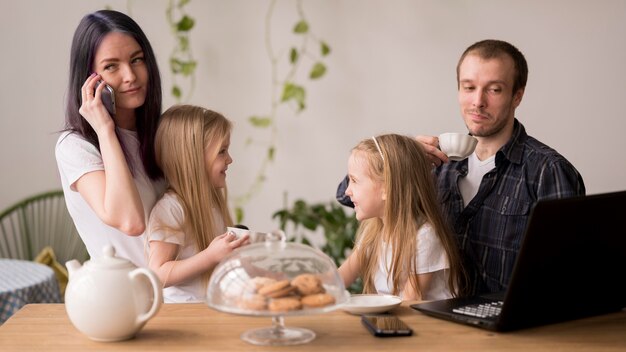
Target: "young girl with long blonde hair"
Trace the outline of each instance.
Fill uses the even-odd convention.
[[[206,296],[206,285],[211,272],[220,260],[235,249],[247,243],[247,234],[238,239],[234,234],[226,233],[226,227],[233,224],[227,205],[226,172],[232,161],[228,151],[232,124],[221,114],[197,106],[179,105],[169,109],[162,115],[155,139],[156,159],[165,176],[169,186],[166,192],[153,209],[148,222],[149,267],[156,272],[164,285],[164,299],[166,303],[203,301]]]
[[[349,185],[345,193],[355,205],[356,216],[360,223],[355,247],[352,253],[338,270],[347,288],[359,275],[363,281],[364,293],[381,293],[397,295],[406,300],[428,300],[450,298],[464,293],[465,280],[456,243],[441,214],[437,200],[432,168],[426,155],[419,143],[410,137],[393,134],[388,134],[361,141],[352,151],[348,164]]]

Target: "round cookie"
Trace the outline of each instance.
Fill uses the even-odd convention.
[[[313,308],[317,308],[329,305],[335,303],[335,299],[333,295],[326,293],[317,293],[319,294],[307,295],[301,299],[302,303],[305,307]]]
[[[296,291],[296,287],[289,285],[282,289],[270,292],[265,294],[266,297],[273,298],[277,298],[284,297],[291,294],[291,293]]]
[[[320,279],[316,275],[312,274],[302,274],[297,276],[291,281],[291,285],[296,287],[299,293],[304,296],[325,292],[325,290]]]
[[[295,291],[295,287],[291,286],[289,280],[284,280],[264,286],[258,290],[258,293],[270,298],[277,298],[286,296]]]
[[[266,295],[272,292],[284,289],[290,285],[289,280],[283,280],[265,285],[258,289],[258,293],[264,295]]]
[[[269,304],[269,310],[276,312],[284,312],[294,310],[298,310],[302,308],[302,304],[298,297],[286,297],[282,298],[272,299]]]
[[[265,286],[275,283],[276,283],[276,280],[272,278],[266,277],[256,277],[251,280],[251,281],[254,287],[254,290],[258,292],[258,290]]]

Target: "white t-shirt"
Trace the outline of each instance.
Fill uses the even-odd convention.
[[[168,192],[157,202],[152,211],[148,224],[147,233],[147,237],[149,241],[162,241],[179,245],[177,261],[189,258],[198,253],[194,238],[185,234],[182,229],[185,217],[183,209],[176,195],[172,193]],[[163,289],[164,303],[172,303],[204,302],[206,298],[206,287],[204,287],[201,276],[175,286],[171,286]],[[215,209],[213,209],[214,229],[216,236],[225,232],[225,227],[220,213]]]
[[[483,177],[487,173],[495,168],[495,154],[492,156],[482,161],[478,159],[478,158],[475,152],[468,157],[468,174],[464,177],[460,178],[458,182],[459,188],[464,202],[464,206],[467,206],[477,193]]]
[[[447,256],[443,247],[439,239],[430,224],[425,224],[418,230],[416,247],[417,249],[415,266],[416,265],[417,274],[434,273],[429,289],[422,293],[422,300],[437,300],[451,298],[452,296],[447,282],[449,273],[449,264]],[[384,244],[382,248],[385,255],[379,259],[378,265],[379,267],[375,275],[375,287],[378,293],[385,294],[391,294],[393,284],[392,279],[389,275],[392,252],[392,247]],[[402,298],[402,291],[400,295]]]
[[[59,138],[56,145],[55,152],[58,168],[68,210],[91,258],[101,258],[103,249],[108,243],[114,246],[117,256],[128,259],[138,266],[147,267],[147,253],[144,235],[136,236],[130,236],[102,222],[98,216],[75,188],[75,182],[84,175],[90,172],[104,170],[104,166],[101,155],[97,148],[75,133],[63,132]],[[160,195],[165,191],[165,180],[153,181],[146,175],[140,156],[139,143],[136,132],[117,128],[120,140],[128,149],[132,164],[134,168],[134,178],[143,206],[145,215],[147,219],[153,206]]]

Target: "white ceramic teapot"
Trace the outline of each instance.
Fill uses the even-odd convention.
[[[115,249],[111,246],[105,246],[103,257],[88,261],[82,266],[77,260],[72,260],[65,263],[69,273],[69,281],[65,294],[65,303],[67,314],[75,327],[90,338],[97,341],[118,341],[132,338],[144,325],[151,318],[157,313],[162,303],[162,286],[156,275],[147,268],[138,268],[130,261],[115,256]]]

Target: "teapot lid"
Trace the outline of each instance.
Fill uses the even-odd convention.
[[[94,260],[89,261],[89,265],[99,269],[113,269],[134,268],[136,267],[132,262],[126,259],[115,256],[115,248],[109,244],[104,246],[103,251],[103,256]]]

